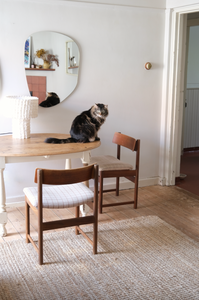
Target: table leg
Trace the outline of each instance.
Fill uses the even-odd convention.
[[[83,153],[83,157],[81,158],[83,166],[87,166],[89,162],[90,158],[90,153]],[[84,204],[85,205],[80,205],[80,209],[82,216],[86,216],[88,213],[90,209],[88,205]],[[65,165],[65,169],[70,169],[71,167],[71,161],[70,159],[66,159]],[[87,181],[83,183],[88,187],[89,187],[89,182]]]
[[[7,222],[7,215],[5,203],[6,203],[5,187],[3,174],[4,168],[1,168],[0,171],[0,236],[6,236],[7,234],[6,228],[5,226]]]
[[[82,216],[86,216],[90,210],[90,207],[86,204],[84,204],[80,206],[80,209]],[[84,183],[88,188],[89,186],[89,181],[85,181]],[[89,164],[87,163],[83,163],[83,166],[87,166]]]
[[[82,160],[81,158],[83,166],[88,166],[90,159],[90,153],[84,153]],[[86,204],[83,205],[82,206],[81,204],[80,209],[82,216],[86,216],[90,210],[90,207]],[[89,181],[87,181],[85,182],[84,183],[88,188],[89,186]]]
[[[71,159],[66,159],[65,164],[65,169],[71,169]]]

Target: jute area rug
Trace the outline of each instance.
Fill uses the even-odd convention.
[[[108,223],[99,224],[99,237],[98,248],[99,254],[92,255],[92,247],[81,235],[75,236],[74,228],[61,232],[44,234],[44,259],[45,263],[42,267],[38,265],[36,252],[31,244],[26,244],[24,239],[0,244],[0,299],[49,299],[73,299],[115,299],[162,299],[188,299],[199,299],[199,244],[182,233],[155,216],[150,216]],[[93,226],[86,226],[87,232],[91,232]]]

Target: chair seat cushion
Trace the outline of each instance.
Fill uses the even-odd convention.
[[[43,186],[43,207],[46,208],[66,208],[78,206],[93,201],[94,193],[83,183],[75,183],[77,184],[47,186]],[[35,187],[27,187],[23,189],[23,191],[31,203],[34,207],[38,207],[38,192],[37,194],[38,189],[37,186]]]
[[[133,168],[134,167],[130,164],[124,163],[118,159],[112,156],[107,155],[105,156],[91,157],[90,160],[90,164],[98,164],[99,166],[99,171],[108,170],[132,170]]]

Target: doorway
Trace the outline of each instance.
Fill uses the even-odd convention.
[[[184,88],[186,48],[187,17],[187,14],[199,12],[199,3],[195,5],[189,5],[182,7],[171,9],[168,10],[166,14],[165,49],[163,85],[161,125],[160,156],[160,184],[169,186],[170,185],[175,185],[176,177],[180,177],[180,168],[182,148],[182,137],[183,117],[185,93]]]
[[[199,50],[199,12],[187,14],[187,40],[185,70],[185,83],[184,92],[185,90],[184,105],[183,121],[182,132],[182,148],[180,168],[180,175],[177,181],[176,180],[176,185],[182,188],[199,196],[199,128],[199,62],[198,56]]]

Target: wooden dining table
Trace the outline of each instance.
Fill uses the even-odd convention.
[[[45,138],[51,137],[63,139],[71,136],[67,134],[43,133],[37,133],[35,134],[31,134],[30,138],[26,139],[17,139],[12,137],[12,135],[4,135],[0,136],[0,236],[6,236],[7,232],[6,231],[7,216],[6,207],[6,195],[4,178],[4,174],[3,174],[6,164],[11,163],[31,162],[36,161],[53,160],[64,159],[66,160],[64,168],[71,168],[71,164],[70,162],[72,158],[80,158],[83,164],[84,165],[88,165],[90,158],[90,151],[100,146],[100,141],[91,142],[87,143],[78,143],[56,144],[49,144],[44,142]]]

